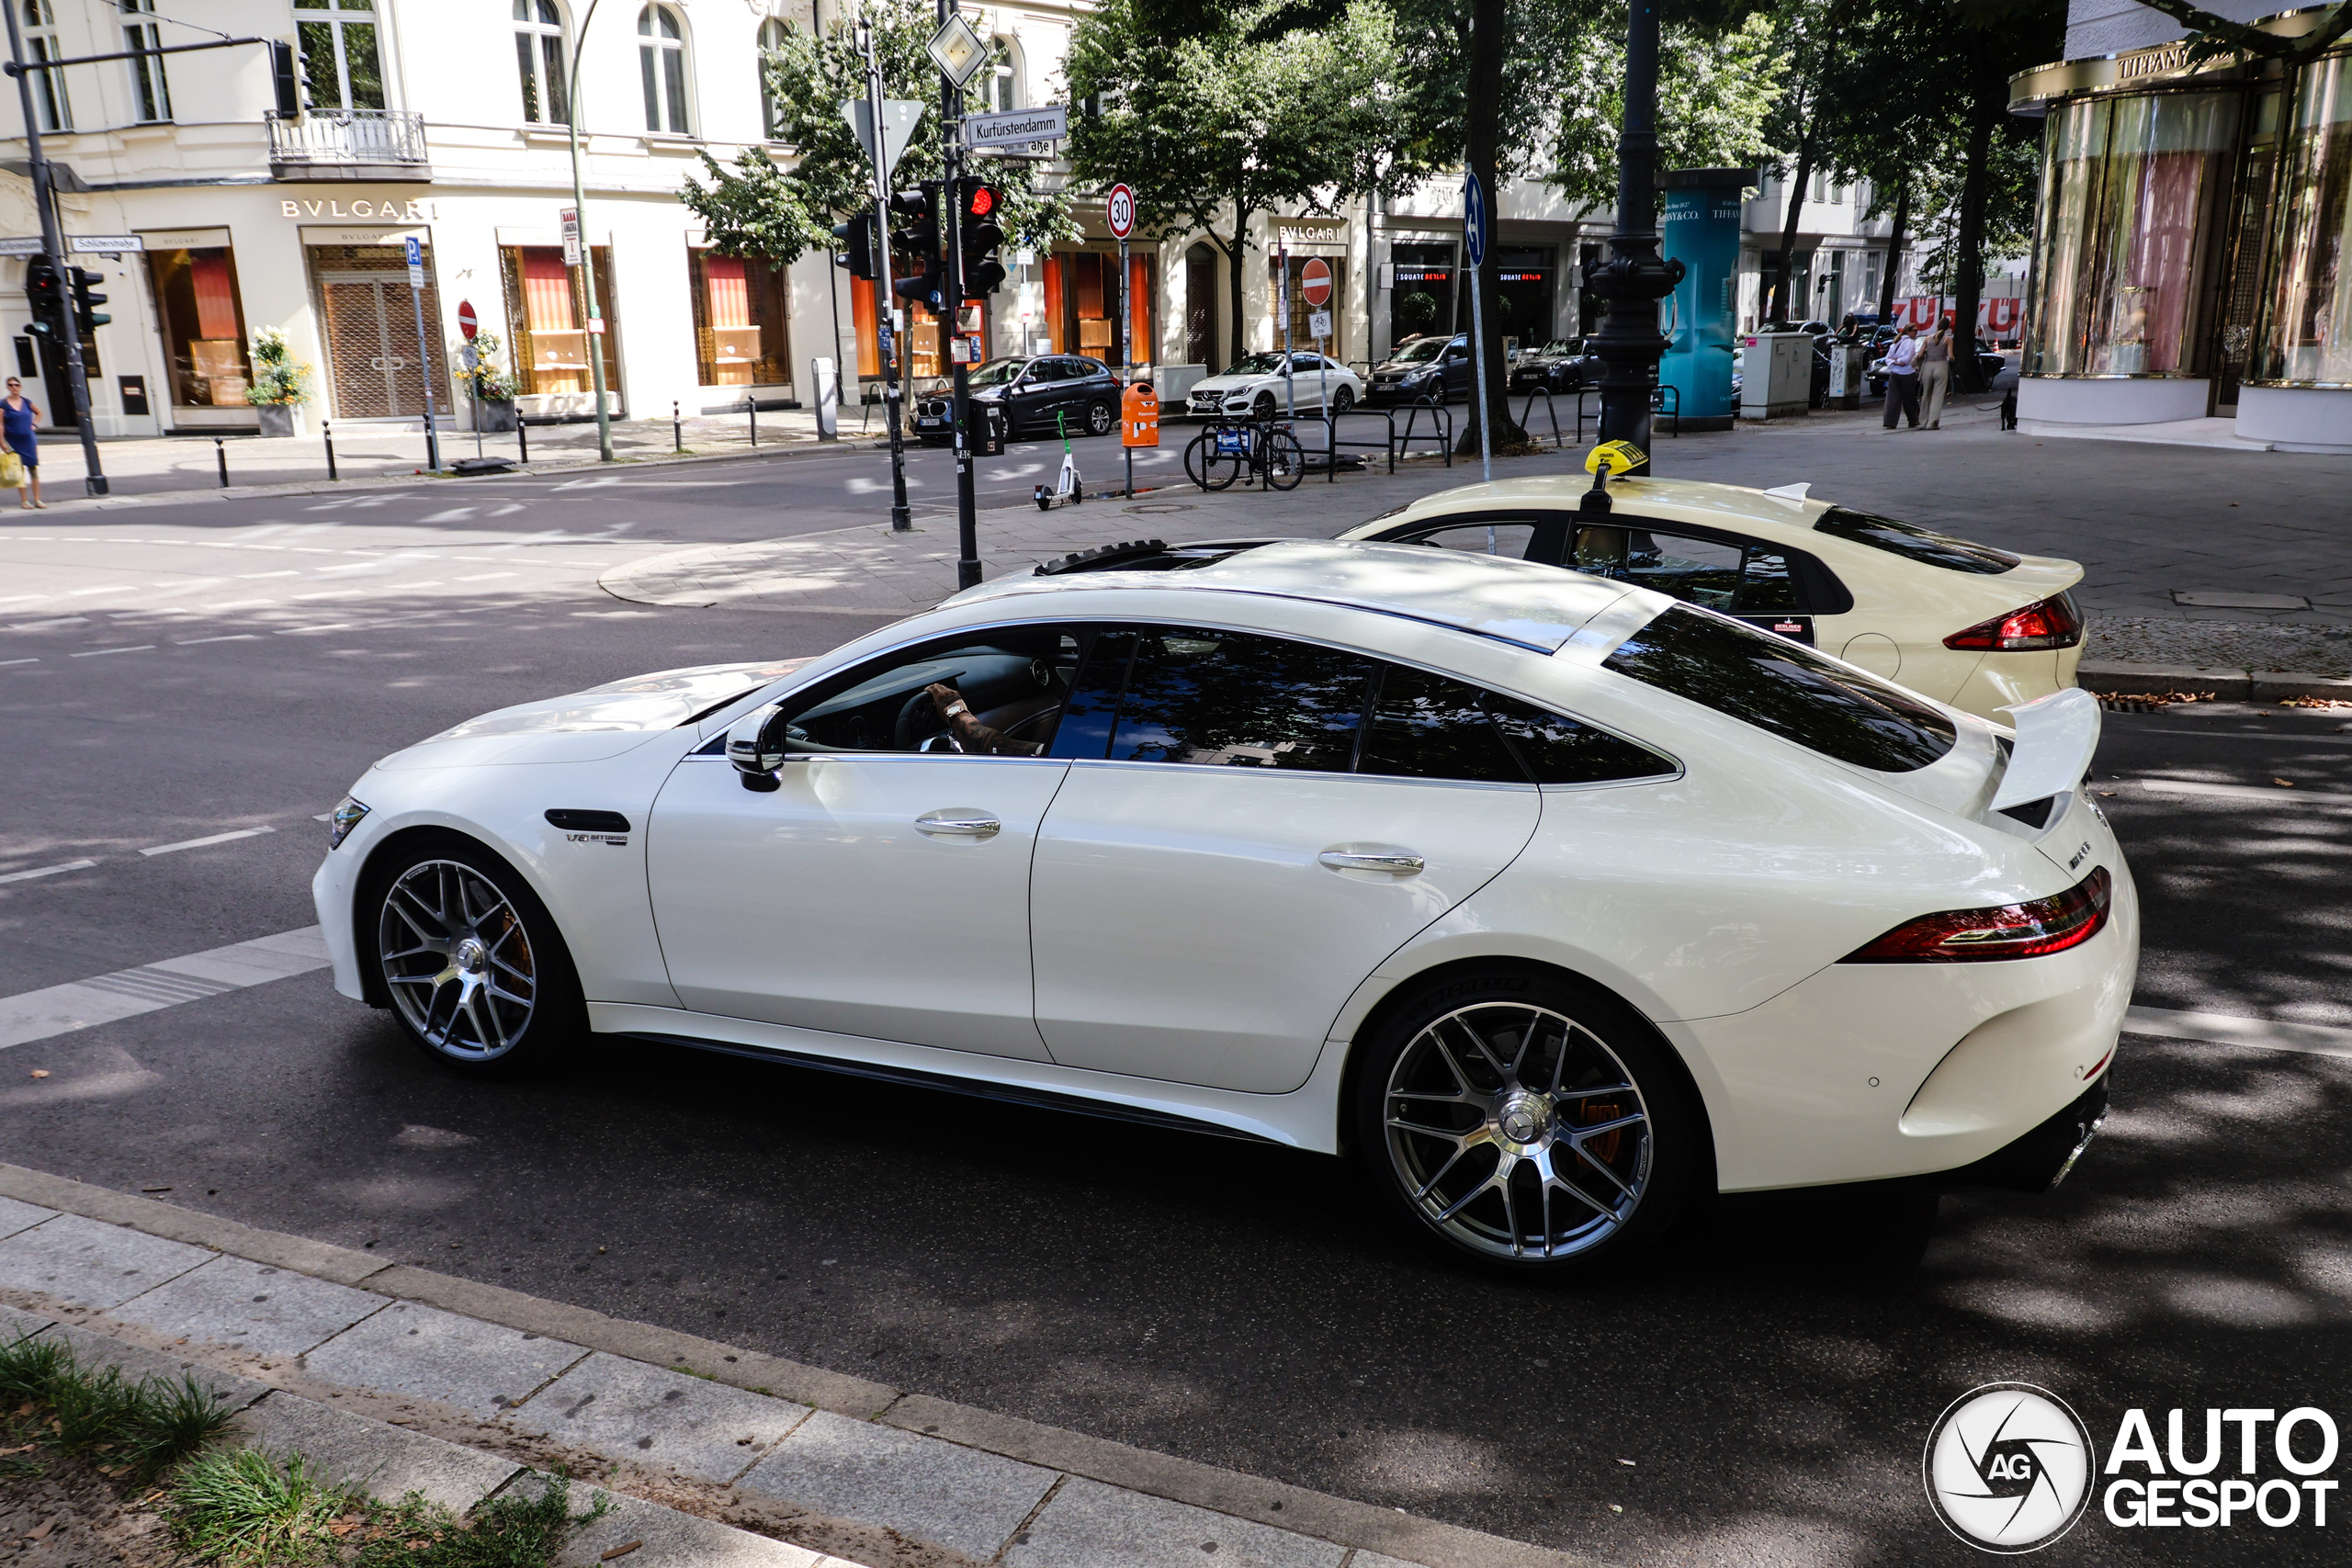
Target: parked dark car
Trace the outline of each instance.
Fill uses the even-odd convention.
[[[1442,401],[1469,395],[1472,378],[1472,355],[1466,334],[1451,337],[1416,336],[1396,346],[1390,358],[1373,367],[1364,400],[1368,406],[1394,405],[1428,398]]]
[[[1009,436],[1053,435],[1060,414],[1070,434],[1107,435],[1117,427],[1121,390],[1116,377],[1103,362],[1080,355],[1054,355],[993,359],[971,370],[968,379],[977,421],[983,417],[978,406],[996,402],[1007,410]],[[952,398],[935,393],[915,399],[915,434],[925,446],[949,446],[953,441]]]
[[[1885,389],[1884,356],[1897,333],[1888,330],[1885,341],[1872,344],[1872,355],[1868,367],[1868,389],[1871,399],[1883,399]],[[1988,386],[2007,367],[2007,358],[1982,337],[1976,339],[1977,359],[1984,383]]]
[[[1555,393],[1574,391],[1596,383],[1601,370],[1601,360],[1586,350],[1583,339],[1559,339],[1532,350],[1523,350],[1510,370],[1509,390],[1519,395],[1539,390]]]

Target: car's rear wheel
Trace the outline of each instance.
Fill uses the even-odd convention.
[[[512,868],[477,844],[452,838],[422,844],[370,873],[363,892],[372,945],[367,950],[400,1028],[427,1055],[469,1076],[497,1077],[519,1075],[545,1065],[565,1040],[582,1030],[585,1015],[575,971],[550,915]]]
[[[1486,974],[1453,975],[1408,998],[1374,1031],[1355,1079],[1358,1145],[1393,1211],[1420,1234],[1481,1264],[1515,1273],[1553,1275],[1589,1270],[1642,1251],[1664,1228],[1705,1163],[1702,1119],[1667,1049],[1639,1016],[1603,990],[1563,976],[1503,968]]]
[[[1332,412],[1334,415],[1344,415],[1351,410],[1356,400],[1353,391],[1346,387],[1342,387],[1334,393],[1332,400]]]
[[[1099,437],[1107,434],[1116,422],[1116,412],[1109,401],[1097,401],[1089,405],[1087,412],[1087,424],[1090,434]]]

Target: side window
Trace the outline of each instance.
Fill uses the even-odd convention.
[[[1558,784],[1590,784],[1653,777],[1674,773],[1676,765],[1663,756],[1580,722],[1505,696],[1487,693],[1484,703],[1496,726],[1539,783]]]
[[[1788,560],[1781,555],[1751,544],[1747,549],[1743,574],[1736,605],[1736,614],[1745,615],[1796,614],[1803,610]]]
[[[1400,542],[1477,554],[1487,554],[1524,559],[1535,531],[1531,520],[1507,517],[1498,517],[1446,525],[1420,532]]]
[[[959,750],[927,688],[936,683],[951,687],[964,699],[975,718],[1010,742],[998,754],[1032,755],[1053,741],[1057,720],[1078,671],[1080,642],[1074,632],[1056,627],[1010,629],[985,634],[978,639],[901,650],[842,675],[802,698],[785,715],[791,749],[810,751],[952,751]]]
[[[1502,701],[1472,686],[1408,667],[1384,666],[1358,769],[1363,774],[1523,784],[1530,778],[1488,717],[1486,703]]]
[[[1749,615],[1799,613],[1802,609],[1787,558],[1753,544],[1740,545],[1630,526],[1579,526],[1575,538],[1575,569],[1587,574],[1627,581],[1722,613]]]
[[[1283,639],[1211,630],[1140,628],[1109,752],[1109,760],[1347,773],[1352,766],[1370,665],[1359,657]]]
[[[1093,637],[1082,668],[1066,703],[1064,714],[1054,739],[1051,755],[1076,760],[1102,760],[1105,758],[1136,640],[1132,630],[1103,631]]]

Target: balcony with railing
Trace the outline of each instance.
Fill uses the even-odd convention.
[[[431,174],[422,114],[413,111],[377,109],[339,109],[310,112],[299,119],[268,118],[272,177],[282,180],[428,181]]]

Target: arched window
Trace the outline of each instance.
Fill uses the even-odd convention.
[[[755,62],[759,74],[763,112],[763,135],[770,141],[784,140],[783,107],[776,97],[769,75],[770,56],[783,48],[786,39],[786,28],[782,21],[772,18],[763,22],[758,31],[759,54]]]
[[[380,67],[376,0],[294,0],[299,48],[312,106],[323,109],[384,109],[387,104]]]
[[[72,130],[72,113],[62,72],[42,71],[33,74],[32,92],[42,130],[62,131]],[[56,34],[54,15],[49,0],[23,0],[21,14],[25,28],[25,46],[29,60],[37,62],[64,57]]]
[[[691,135],[687,106],[686,62],[683,27],[677,12],[666,5],[647,5],[640,12],[637,27],[640,40],[640,68],[648,131]]]
[[[991,57],[989,64],[981,70],[973,85],[976,95],[982,100],[980,107],[984,112],[1009,110],[1019,107],[1019,57],[1012,40],[1002,36],[991,39]]]
[[[561,125],[570,123],[565,33],[562,16],[554,0],[512,0],[524,119],[536,123]]]

